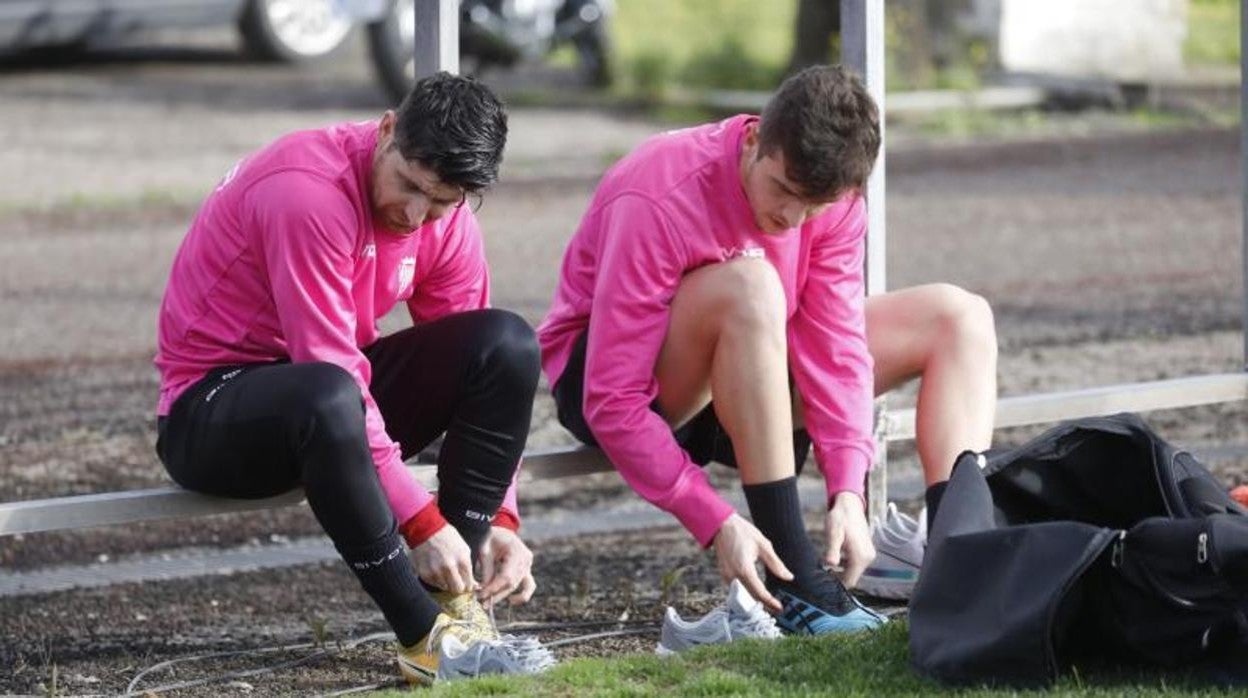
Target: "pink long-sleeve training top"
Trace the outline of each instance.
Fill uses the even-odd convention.
[[[644,498],[674,515],[706,547],[732,510],[673,437],[671,429],[650,407],[659,390],[653,370],[668,327],[670,304],[684,275],[703,266],[744,256],[766,258],[778,272],[786,296],[789,367],[802,398],[806,425],[830,496],[842,491],[861,493],[874,450],[872,435],[873,364],[866,345],[864,310],[865,205],[859,195],[846,196],[800,226],[771,236],[758,229],[740,180],[739,161],[745,129],[756,117],[738,116],[717,123],[666,133],[648,140],[606,172],[565,254],[552,308],[538,330],[544,371],[553,386],[562,374],[576,339],[589,332],[583,400],[586,421],[601,447],[627,482]]]
[[[282,360],[331,362],[347,370],[359,386],[365,400],[367,437],[381,484],[398,522],[407,522],[433,499],[404,466],[399,446],[386,433],[383,418],[369,390],[371,367],[361,350],[381,337],[377,321],[403,300],[414,323],[489,305],[489,278],[481,234],[470,207],[464,206],[407,234],[396,234],[374,225],[370,196],[372,157],[377,142],[378,122],[344,124],[287,135],[236,165],[206,199],[176,255],[159,315],[157,366],[162,379],[157,414],[166,416],[177,397],[214,367]],[[516,513],[514,480],[503,504],[505,510]]]

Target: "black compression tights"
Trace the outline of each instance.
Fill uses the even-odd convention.
[[[279,363],[216,368],[185,392],[160,422],[159,456],[175,482],[188,489],[229,498],[270,497],[302,485],[314,515],[406,646],[426,635],[439,609],[420,586],[396,529],[397,523],[378,480],[365,433],[365,416],[361,392],[347,372],[331,363]],[[480,310],[448,316],[392,334],[364,350],[372,367],[371,391],[389,432],[408,458],[445,433],[438,461],[439,509],[476,552],[490,525],[474,513],[496,513],[525,447],[539,367],[538,349],[532,330],[517,315],[499,310]]]

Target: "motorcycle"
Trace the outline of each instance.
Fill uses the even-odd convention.
[[[608,23],[614,7],[612,0],[463,0],[460,5],[460,56],[462,73],[476,74],[492,67],[507,67],[543,57],[563,45],[571,44],[576,52],[579,77],[586,85],[603,86],[610,83]],[[414,81],[415,0],[392,0],[388,10],[381,18],[366,25],[368,44],[374,67],[381,83],[396,104],[409,90]]]

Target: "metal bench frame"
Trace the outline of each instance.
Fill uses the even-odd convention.
[[[44,499],[0,504],[0,535],[9,535],[277,508],[301,503],[304,498],[300,489],[273,498],[249,500],[227,499],[194,493],[174,486],[147,489]],[[998,401],[996,426],[1003,427],[1044,423],[1065,419],[1127,411],[1143,411],[1248,399],[1248,374],[1236,373],[1007,398]],[[527,480],[559,478],[613,470],[600,450],[581,446],[573,446],[526,453],[522,477]],[[887,412],[881,428],[885,442],[913,439],[914,432],[914,409]],[[434,466],[420,465],[411,467],[423,484],[431,488],[436,480]]]

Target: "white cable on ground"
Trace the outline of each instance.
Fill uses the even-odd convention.
[[[225,651],[172,659],[164,661],[140,671],[127,686],[126,695],[134,693],[135,686],[141,681],[144,676],[181,663],[224,657],[235,656],[242,654],[258,654],[276,651],[286,651],[306,648],[312,646],[312,643],[301,643],[301,644],[250,650]]]
[[[651,626],[656,625],[658,621],[644,620],[602,620],[600,621],[548,622],[516,621],[499,627],[500,631],[523,633],[537,632],[550,630],[554,631],[581,628],[612,626],[632,627],[637,626]]]
[[[137,686],[145,676],[180,664],[218,658],[266,654],[308,649],[318,646],[310,642],[243,650],[217,652],[167,660],[140,671],[130,682],[123,696],[140,696],[227,681],[253,677],[300,665],[345,651],[373,641],[394,639],[393,632],[378,632],[348,641],[331,648],[324,648],[302,657],[262,667],[136,690]],[[525,633],[608,626],[634,626],[626,628],[575,636],[544,643],[549,648],[564,646],[597,639],[638,634],[658,630],[659,624],[652,621],[618,621],[589,621],[569,623],[541,623],[521,622],[508,624],[499,629]],[[339,696],[380,689],[390,684],[385,683],[350,688],[322,695]]]
[[[302,643],[272,647],[224,652],[218,652],[175,659],[162,662],[142,671],[133,678],[127,688],[124,696],[132,696],[176,690],[217,682],[252,677],[299,665],[346,650],[351,649],[368,642],[382,639],[393,638],[393,632],[379,632],[349,641],[333,648],[322,649],[300,658],[258,668],[233,672],[190,681],[181,682],[154,687],[136,691],[136,687],[143,677],[153,672],[183,663],[208,659],[234,656],[263,654],[304,649],[315,647],[315,643]]]
[[[319,694],[316,698],[329,698],[366,692],[377,691],[388,688],[399,689],[407,687],[407,683],[400,681],[392,681],[349,688],[324,694]]]
[[[596,639],[611,637],[633,635],[645,632],[650,632],[660,627],[658,623],[652,623],[645,627],[640,627],[609,631],[579,636],[543,643],[548,648],[563,646]]]

